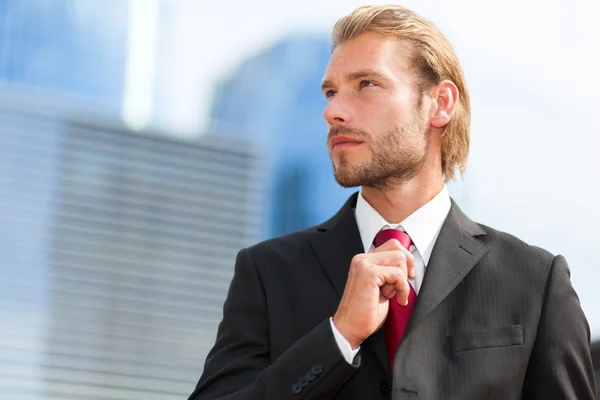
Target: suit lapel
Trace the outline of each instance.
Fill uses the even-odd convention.
[[[419,294],[404,336],[408,335],[450,294],[488,250],[488,246],[474,237],[486,234],[484,230],[463,214],[456,204],[452,201],[452,207],[442,227],[428,264]]]
[[[358,193],[354,193],[339,212],[328,221],[316,229],[320,232],[312,237],[311,243],[315,252],[323,267],[333,287],[341,299],[346,285],[349,269],[352,259],[356,254],[363,253],[364,249],[356,221],[355,214],[355,207]],[[363,343],[362,347],[369,347],[373,350],[386,372],[389,373],[387,349],[382,328]]]
[[[334,217],[317,228],[319,233],[313,236],[311,243],[329,278],[340,298],[343,294],[347,279],[350,264],[354,255],[364,252],[354,213],[354,208],[358,194],[354,194]]]

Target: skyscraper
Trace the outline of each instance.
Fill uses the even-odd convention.
[[[26,0],[22,1],[0,0],[0,84],[16,85],[26,90],[39,91],[55,97],[65,96],[99,105],[118,116],[122,100],[127,49],[129,2],[120,0],[95,1],[91,0]]]
[[[183,141],[149,133],[135,134],[115,124],[39,111],[48,108],[34,100],[27,107],[15,106],[12,100],[0,94],[0,333],[0,399],[83,399],[181,399],[190,393],[201,372],[205,356],[213,342],[234,264],[236,251],[256,241],[262,206],[258,171],[260,159],[250,146],[219,140]]]
[[[218,88],[214,103],[209,130],[212,135],[241,137],[252,140],[263,148],[266,159],[266,190],[268,218],[262,232],[263,237],[280,235],[318,223],[328,218],[343,204],[350,192],[338,186],[333,177],[331,164],[326,146],[326,125],[321,115],[327,101],[320,91],[320,83],[330,55],[330,40],[324,36],[298,36],[288,38],[241,64],[237,71]]]

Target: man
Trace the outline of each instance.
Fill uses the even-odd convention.
[[[240,250],[214,348],[209,353],[201,379],[190,399],[352,399],[369,400],[378,398],[407,399],[594,399],[595,385],[589,345],[589,327],[571,284],[566,259],[526,244],[512,236],[472,222],[450,199],[443,181],[454,178],[456,170],[464,171],[468,152],[470,111],[468,91],[457,59],[445,37],[436,28],[412,12],[399,6],[362,7],[338,21],[333,30],[334,49],[322,85],[329,103],[324,112],[329,132],[327,140],[337,182],[345,187],[361,186],[336,215],[322,225]]]

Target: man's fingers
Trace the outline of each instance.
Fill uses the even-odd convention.
[[[408,293],[404,294],[399,292],[396,297],[395,300],[400,305],[404,307],[408,305],[408,301],[409,295]],[[392,301],[394,301],[393,298]]]
[[[392,286],[397,293],[398,303],[404,306],[408,304],[408,298],[410,290],[410,285],[404,272],[401,268],[386,266],[380,266],[376,266],[377,274],[380,279],[380,287],[382,288],[382,294],[385,296],[383,292],[383,288],[387,286],[385,290],[389,295],[390,291],[389,287]]]
[[[381,295],[388,299],[392,299],[396,294],[397,292],[395,286],[391,284],[389,284],[385,283],[381,288]]]
[[[401,249],[389,250],[384,252],[372,253],[367,256],[369,261],[374,264],[379,265],[403,267],[406,266],[407,275],[411,278],[415,278],[414,265],[414,256],[407,250],[403,248]],[[389,241],[385,243],[391,242]]]
[[[404,247],[398,240],[394,239],[390,239],[380,246],[374,249],[372,253],[376,253],[394,250],[403,249]]]

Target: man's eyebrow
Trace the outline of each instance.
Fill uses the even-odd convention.
[[[346,81],[352,81],[367,77],[377,77],[384,78],[384,75],[376,69],[365,69],[349,73],[346,76]],[[320,88],[324,91],[335,86],[331,79],[324,79]]]
[[[333,81],[329,79],[324,79],[321,85],[321,90],[324,91],[327,89],[334,87]]]
[[[346,76],[346,80],[351,81],[356,80],[367,77],[381,77],[385,76],[382,73],[375,69],[363,69],[365,70],[361,70],[354,72],[350,73]]]

